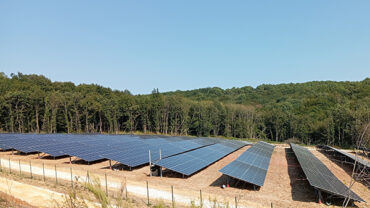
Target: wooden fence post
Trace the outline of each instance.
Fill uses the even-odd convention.
[[[30,174],[31,180],[33,178],[32,171],[32,164],[30,159]]]
[[[90,183],[90,180],[89,171],[87,171],[87,175],[86,179],[87,183]]]
[[[202,191],[200,189],[200,207],[203,207],[203,202],[202,195]]]
[[[105,172],[105,182],[106,194],[108,197],[108,188],[107,179],[107,175]]]
[[[128,200],[128,195],[127,184],[127,180],[125,180],[125,190],[126,200]]]
[[[152,176],[151,165],[152,167],[151,158],[151,152],[149,149],[149,165],[150,177]]]
[[[73,182],[73,178],[72,167],[70,167],[71,180],[71,184],[72,190],[74,187]]]
[[[146,181],[147,191],[147,206],[151,205],[150,204],[149,198],[149,194],[148,181]]]
[[[161,179],[163,174],[162,173],[162,167],[160,165],[160,175]],[[162,158],[162,152],[160,148],[160,161]]]
[[[45,174],[44,163],[42,164],[43,168],[43,180],[45,183]]]
[[[57,173],[57,169],[55,164],[55,172],[56,184],[58,184]]]
[[[235,197],[235,208],[237,208],[237,197]]]
[[[21,167],[20,160],[19,161],[19,171],[20,177],[22,175],[21,171]]]
[[[172,201],[172,208],[174,208],[174,198],[173,189],[173,185],[171,185],[171,189]]]

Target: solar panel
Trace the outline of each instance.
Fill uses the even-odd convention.
[[[269,165],[271,157],[274,147],[275,146],[264,142],[258,142],[248,149],[235,160],[230,163],[220,170],[223,174],[258,186],[263,186]]]
[[[161,139],[155,139],[159,141],[156,141],[149,139],[144,139],[136,143],[131,145],[127,145],[117,146],[109,153],[101,155],[109,159],[114,160],[130,167],[134,167],[142,165],[149,163],[149,150],[151,153],[151,157],[152,163],[160,159],[160,151],[163,159],[164,158],[198,148],[202,147],[210,143],[206,143],[200,144],[192,140],[181,140],[173,142],[168,141]]]
[[[29,140],[28,138],[24,138],[14,137],[12,139],[4,140],[2,141],[2,145],[4,145],[8,147],[10,147],[10,149],[15,149],[21,152],[28,153],[35,152],[35,150],[30,147],[36,141]]]
[[[221,143],[222,140],[207,138],[175,137],[165,136],[160,136],[142,135],[138,136],[130,135],[111,135],[69,134],[0,134],[0,149],[13,149],[27,153],[36,152],[41,152],[56,157],[67,155],[77,157],[88,162],[104,159],[108,159],[116,161],[128,166],[135,167],[149,163],[149,150],[151,153],[151,160],[154,162],[161,158],[165,158],[202,147],[216,143]],[[229,145],[238,145],[238,141],[233,141]]]
[[[57,144],[53,143],[52,144],[48,143],[47,144],[36,146],[34,146],[31,148],[35,150],[33,151],[42,152],[48,154],[51,156],[56,157],[62,156],[68,154],[66,154],[62,152],[62,147],[60,146],[63,146],[63,148],[67,148],[68,147],[68,143],[62,145],[58,143]]]
[[[365,167],[370,168],[370,161],[366,161],[366,160],[359,158],[361,157],[356,157],[356,156],[352,154],[336,148],[329,146],[326,145],[325,147],[341,154],[348,158],[349,158],[354,161],[358,161],[356,162],[359,163]]]
[[[365,201],[353,192],[336,177],[328,168],[307,149],[298,145],[291,143],[291,147],[296,156],[299,163],[311,186],[315,187],[315,188],[325,192],[345,198],[348,196],[351,199],[357,201]]]
[[[170,157],[160,160],[155,164],[161,167],[180,173],[184,175],[189,176],[206,167],[224,157],[229,154],[246,145],[246,143],[232,143],[233,145],[229,146],[224,143],[217,143],[194,150]]]
[[[2,150],[6,150],[10,148],[4,144],[0,144],[0,149]]]

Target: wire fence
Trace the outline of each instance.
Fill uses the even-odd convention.
[[[15,161],[15,160],[0,158],[0,171],[14,175],[18,175],[23,178],[28,178],[36,180],[40,180],[49,183],[55,183],[55,185],[60,185],[69,186],[73,189],[79,183],[92,183],[92,177],[96,177],[100,183],[100,186],[105,188],[105,192],[107,196],[117,193],[117,189],[123,191],[124,199],[127,200],[130,192],[126,181],[123,183],[117,183],[116,179],[110,180],[109,175],[105,172],[103,177],[101,174],[92,174],[91,171],[87,170],[85,175],[81,174],[81,170],[73,170],[73,168],[59,167],[56,164],[52,166],[41,163],[32,163],[31,159],[29,163],[19,160]],[[145,199],[145,204],[149,206],[160,200],[170,202],[172,208],[176,208],[176,203],[187,204],[193,207],[233,207],[237,208],[242,206],[238,205],[240,198],[235,196],[234,202],[231,204],[227,201],[220,202],[215,198],[210,197],[207,199],[203,195],[202,190],[199,190],[198,197],[191,198],[187,198],[181,195],[176,195],[175,192],[174,186],[170,186],[170,191],[164,191],[155,189],[151,189],[148,181],[145,181],[145,188],[138,186],[132,187],[132,194],[140,198]],[[272,202],[270,207],[273,207]]]

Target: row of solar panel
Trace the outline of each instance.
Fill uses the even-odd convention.
[[[86,161],[90,162],[103,159],[107,159],[114,160],[128,166],[133,167],[139,166],[149,162],[149,150],[151,153],[151,158],[154,162],[161,157],[163,158],[209,145],[213,144],[218,141],[214,139],[202,138],[175,137],[143,136],[117,135],[118,136],[106,135],[84,135],[62,134],[0,134],[0,147],[3,149],[14,149],[25,153],[40,152],[48,154],[55,157],[66,155],[77,157]]]
[[[264,142],[258,142],[246,151],[235,160],[224,167],[219,171],[223,174],[258,186],[263,186],[266,176],[270,161],[272,153],[274,149],[274,145],[269,144]]]
[[[200,148],[198,149],[181,154],[173,156],[160,160],[155,164],[161,167],[180,173],[184,175],[189,176],[217,161],[229,154],[244,146],[250,143],[245,142],[235,141],[226,142],[225,140],[221,140],[219,143]]]
[[[354,161],[358,161],[356,162],[359,163],[363,166],[367,168],[370,168],[370,162],[352,154],[336,148],[329,146],[325,145],[327,146],[323,146],[327,149],[330,149],[348,158],[349,158]]]
[[[318,189],[329,193],[335,195],[345,198],[348,197],[356,201],[365,201],[358,196],[358,195],[353,192],[336,177],[326,166],[307,149],[298,145],[291,143],[291,147],[303,171],[311,186],[312,186]]]

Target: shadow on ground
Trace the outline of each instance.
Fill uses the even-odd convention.
[[[42,159],[54,160],[68,158],[71,157],[67,155],[54,157],[49,155],[45,156],[40,156],[40,159]]]
[[[227,182],[229,181],[229,186],[232,187],[240,189],[253,191],[257,191],[261,188],[259,186],[255,186],[255,185],[238,180],[225,175],[222,175],[222,176],[218,178],[209,185],[211,186],[218,187],[222,188],[222,186],[227,186]]]
[[[285,150],[286,158],[288,165],[288,172],[290,180],[290,184],[292,189],[292,198],[294,201],[309,202],[313,202],[317,201],[316,194],[315,196],[314,188],[310,185],[303,172],[293,152],[290,148],[286,148]]]
[[[334,163],[344,170],[348,176],[352,176],[353,166],[353,165],[342,161],[337,159],[336,158],[335,156],[330,154],[326,151],[323,149],[318,149],[318,151],[324,155],[326,157],[332,162]],[[362,171],[364,171],[363,175],[366,177],[360,178],[354,177],[355,181],[362,184],[368,188],[369,190],[370,188],[370,183],[368,177],[368,173],[369,175],[368,169],[364,170],[362,169],[355,172],[358,173]]]
[[[290,184],[292,188],[292,196],[293,200],[297,201],[306,202],[318,202],[318,199],[315,193],[315,189],[310,185],[293,152],[291,149],[286,149],[286,159],[288,163],[288,172],[290,179],[291,183]],[[344,198],[334,198],[330,196],[324,192],[322,192],[323,202],[327,205],[342,206]],[[352,203],[353,201],[351,201],[348,206],[351,207],[358,207]]]
[[[72,160],[73,165],[74,164],[89,165],[90,165],[98,163],[105,161],[107,160],[105,159],[104,159],[92,161],[89,162],[81,159],[74,159],[76,160]],[[71,162],[67,161],[69,162],[65,162],[63,163],[68,164]]]

